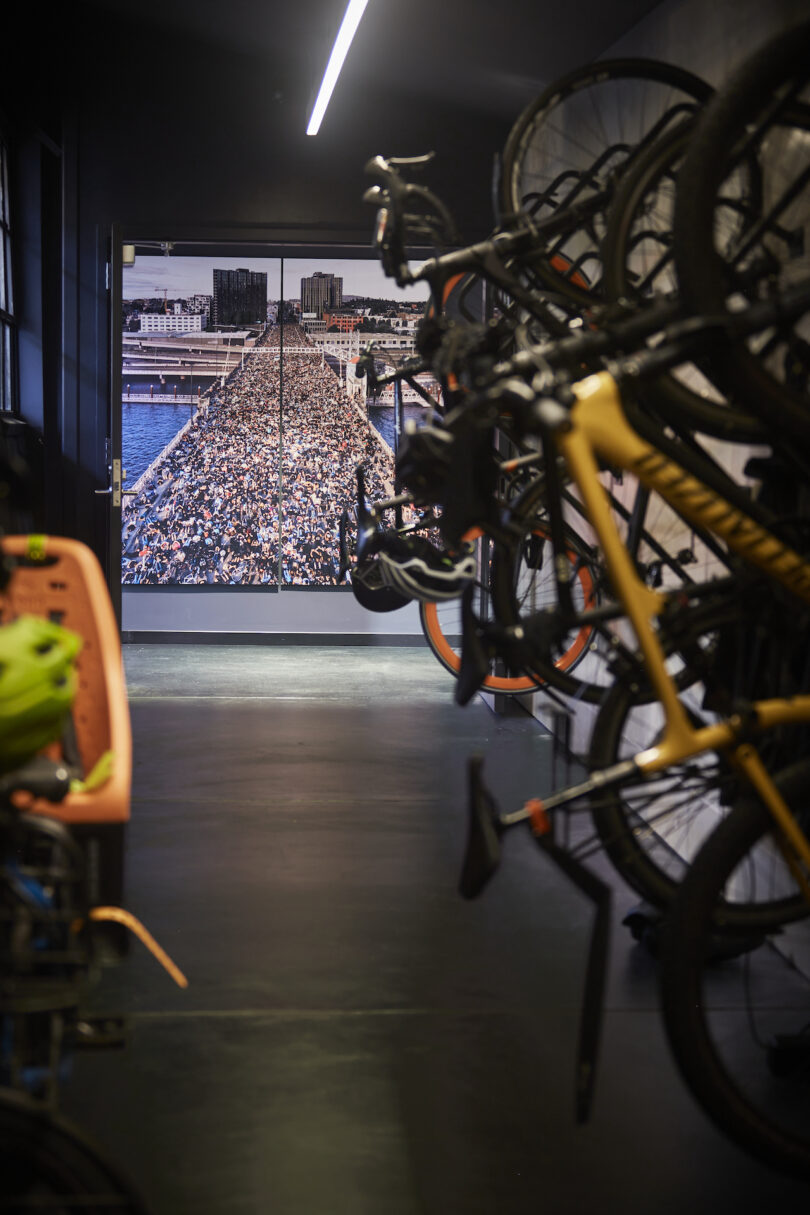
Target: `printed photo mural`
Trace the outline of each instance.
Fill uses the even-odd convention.
[[[356,466],[364,464],[368,495],[382,498],[393,491],[394,410],[391,398],[368,399],[366,381],[353,375],[357,355],[371,341],[396,359],[411,352],[426,293],[396,289],[374,261],[331,258],[283,260],[276,259],[139,256],[123,278],[122,405],[123,465],[126,470],[122,542],[122,583],[127,586],[194,585],[300,588],[338,585],[338,524],[343,509],[354,502]],[[419,415],[425,408],[414,393],[404,412]]]

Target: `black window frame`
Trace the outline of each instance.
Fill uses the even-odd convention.
[[[18,380],[18,337],[14,301],[13,260],[11,214],[9,199],[9,143],[1,126],[0,129],[0,413],[19,413]]]

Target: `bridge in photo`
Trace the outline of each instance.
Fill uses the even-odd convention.
[[[122,400],[124,404],[142,403],[163,404],[202,404],[207,398],[197,395],[162,393],[149,394],[138,392],[129,393],[125,390],[122,394]]]
[[[131,367],[125,364],[122,368],[122,374],[124,381],[131,379],[151,377],[194,378],[201,377],[216,378],[228,372],[223,368],[205,370],[196,368],[190,369],[187,365],[183,367],[167,366]]]

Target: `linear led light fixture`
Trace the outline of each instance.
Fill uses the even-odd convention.
[[[310,119],[306,134],[312,136],[317,134],[347,54],[367,4],[369,0],[350,0],[334,44],[332,51]]]

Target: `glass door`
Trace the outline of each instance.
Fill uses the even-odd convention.
[[[239,588],[256,592],[338,588],[339,580],[338,528],[342,511],[355,505],[357,465],[364,465],[369,497],[388,496],[393,490],[393,401],[368,397],[367,381],[354,375],[359,352],[374,341],[382,361],[411,355],[426,293],[401,291],[385,279],[378,264],[369,258],[340,256],[336,248],[306,249],[307,256],[258,257],[242,253],[184,256],[155,242],[120,272],[116,378],[121,456],[120,563],[122,589]],[[405,404],[406,413],[423,416],[424,404],[417,396]]]
[[[145,256],[124,270],[122,288],[121,381],[122,448],[126,476],[121,538],[121,582],[123,586],[278,586],[278,471],[280,361],[269,339],[276,328],[280,275],[279,258]]]

